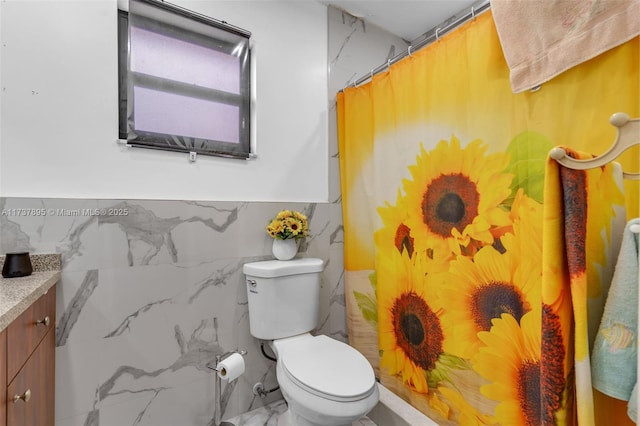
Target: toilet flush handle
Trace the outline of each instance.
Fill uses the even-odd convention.
[[[257,285],[257,284],[256,280],[248,279],[247,278],[247,282],[250,286],[255,288]]]

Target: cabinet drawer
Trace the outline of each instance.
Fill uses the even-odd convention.
[[[31,354],[49,330],[55,329],[55,285],[48,292],[42,296],[6,328],[7,334],[7,383],[11,382]]]
[[[45,337],[33,353],[19,373],[6,388],[7,410],[7,426],[54,426],[54,418],[55,408],[54,403],[55,381],[55,330],[51,329],[47,332]]]

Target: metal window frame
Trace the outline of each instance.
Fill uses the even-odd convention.
[[[249,47],[241,60],[240,75],[240,95],[198,86],[135,72],[132,77],[136,87],[150,88],[168,93],[182,95],[194,98],[207,100],[239,107],[239,129],[240,141],[237,143],[175,135],[139,131],[131,132],[134,127],[135,117],[129,117],[127,80],[129,73],[127,64],[129,52],[128,12],[118,10],[118,71],[119,93],[119,138],[126,141],[127,145],[137,147],[190,153],[190,158],[195,158],[194,153],[230,158],[248,159],[255,157],[251,152],[251,52]],[[195,43],[227,53],[231,50],[230,44],[221,39],[191,32],[184,29],[157,22],[151,19],[144,19],[142,28],[153,29],[166,36]],[[186,10],[179,7],[175,10],[165,2],[161,2],[162,8],[168,8],[189,19],[193,19],[240,36],[249,37],[249,32]],[[157,5],[156,1],[142,0]]]

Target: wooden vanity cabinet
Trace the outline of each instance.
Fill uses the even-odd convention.
[[[6,330],[2,330],[0,333],[0,426],[6,426],[6,411],[7,405],[6,394],[5,390],[7,385],[6,376]]]
[[[4,331],[6,342],[2,347],[6,351],[3,365],[6,365],[6,387],[5,400],[0,411],[0,416],[6,419],[6,426],[54,426],[55,362],[55,286],[53,286],[7,327]],[[2,410],[6,411],[6,416],[2,416]],[[4,425],[0,419],[0,425]]]

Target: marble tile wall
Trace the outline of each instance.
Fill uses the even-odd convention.
[[[301,210],[309,216],[312,235],[300,247],[301,256],[322,258],[327,264],[322,276],[321,309],[317,332],[347,341],[343,278],[343,245],[338,150],[335,117],[335,92],[407,46],[400,40],[334,8],[329,8],[329,109],[330,201],[322,204],[291,203],[219,202],[36,198],[0,197],[0,252],[60,253],[62,257],[62,278],[57,288],[56,368],[56,426],[118,426],[133,425],[200,426],[213,424],[214,376],[208,365],[218,353],[239,349],[247,350],[245,374],[229,385],[223,384],[223,418],[235,417],[282,399],[278,391],[263,400],[252,394],[253,385],[260,380],[268,388],[276,385],[275,365],[260,354],[259,342],[250,335],[246,291],[241,267],[246,262],[271,258],[271,240],[264,231],[267,221],[283,208]]]
[[[264,231],[267,221],[283,208],[297,209],[308,214],[312,234],[300,246],[301,256],[320,257],[326,262],[321,291],[322,305],[317,332],[342,340],[346,338],[344,319],[341,250],[331,248],[341,243],[339,227],[331,223],[332,212],[340,204],[252,203],[168,201],[1,198],[0,203],[0,252],[28,250],[33,253],[58,252],[62,254],[62,278],[57,292],[56,365],[56,425],[208,425],[213,417],[213,373],[207,366],[218,353],[239,349],[247,350],[245,375],[227,387],[223,382],[224,416],[235,416],[282,397],[277,392],[264,401],[252,394],[253,385],[260,380],[268,387],[275,386],[274,364],[261,355],[258,341],[250,335],[246,292],[242,267],[245,262],[271,258],[271,240]]]

